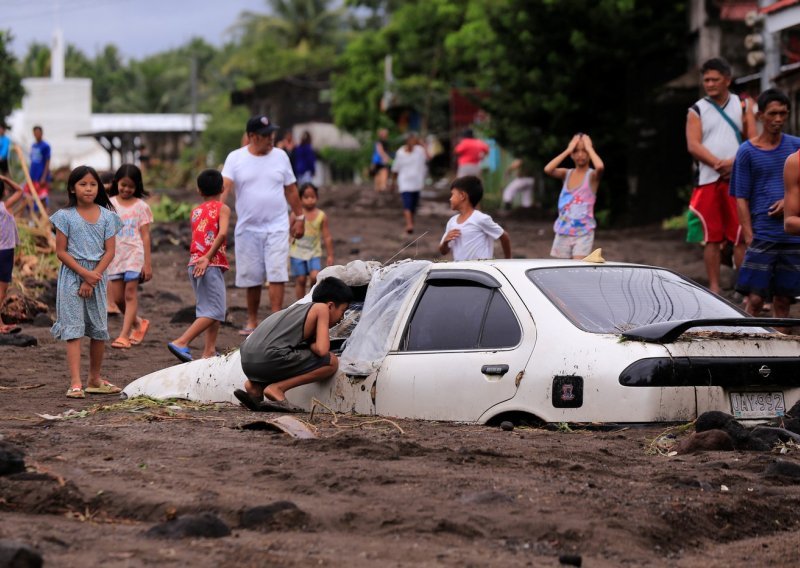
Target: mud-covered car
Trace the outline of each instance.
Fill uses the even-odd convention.
[[[509,417],[552,422],[666,422],[691,420],[707,410],[721,410],[743,420],[779,417],[800,398],[800,337],[780,333],[766,326],[800,324],[800,320],[755,319],[701,286],[667,269],[640,265],[551,260],[500,260],[432,263],[417,260],[384,267],[370,266],[360,278],[344,278],[356,289],[368,282],[362,311],[351,313],[351,327],[334,343],[342,348],[340,369],[335,379],[290,390],[289,401],[309,409],[314,398],[337,410],[387,416],[484,423]],[[177,396],[200,400],[233,400],[231,393],[245,381],[236,352],[223,358],[193,362],[154,373],[126,387],[125,395]]]

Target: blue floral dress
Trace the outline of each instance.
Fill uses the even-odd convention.
[[[88,298],[81,298],[78,293],[82,280],[80,276],[62,263],[58,278],[56,311],[57,319],[50,331],[56,339],[67,340],[76,339],[85,336],[99,340],[108,340],[106,285],[106,273],[94,289],[94,293]],[[118,215],[104,207],[100,207],[100,215],[96,223],[90,223],[83,219],[75,207],[67,207],[56,212],[50,217],[52,224],[68,238],[67,251],[82,267],[92,271],[105,254],[105,241],[119,232],[122,227],[122,221]]]

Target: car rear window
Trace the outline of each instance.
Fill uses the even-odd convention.
[[[579,328],[596,333],[617,333],[645,325],[667,321],[706,318],[723,318],[742,317],[743,313],[703,288],[667,270],[643,267],[600,266],[595,267],[582,266],[535,269],[526,272],[529,278],[562,313]]]

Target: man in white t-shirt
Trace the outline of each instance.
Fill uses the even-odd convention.
[[[291,163],[285,151],[274,147],[274,133],[280,126],[271,123],[265,115],[249,118],[246,127],[247,145],[232,152],[227,156],[222,172],[224,186],[223,203],[233,189],[235,194],[237,219],[235,231],[236,286],[247,288],[247,324],[240,334],[247,335],[259,324],[258,314],[263,284],[269,282],[269,298],[272,314],[282,309],[285,284],[288,279],[289,237],[302,238],[305,219]],[[290,228],[287,201],[294,215],[294,222]]]
[[[494,241],[500,239],[505,259],[511,258],[511,247],[509,234],[487,214],[475,209],[484,194],[481,180],[475,176],[462,176],[451,183],[450,205],[458,214],[449,219],[443,236],[440,242],[440,254],[445,255],[452,251],[454,261],[489,259],[494,258]]]
[[[418,207],[420,195],[424,185],[427,174],[427,162],[428,158],[426,150],[421,144],[415,132],[408,132],[405,138],[405,144],[397,151],[392,164],[393,179],[396,179],[403,204],[405,225],[405,233],[409,235],[413,233],[414,227],[414,216]]]

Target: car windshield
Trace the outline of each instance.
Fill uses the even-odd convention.
[[[703,288],[669,271],[655,268],[622,266],[580,266],[528,270],[527,274],[530,280],[579,328],[596,333],[617,333],[650,324],[667,321],[715,318],[732,318],[743,317],[743,313]],[[723,328],[728,333],[735,328]]]

